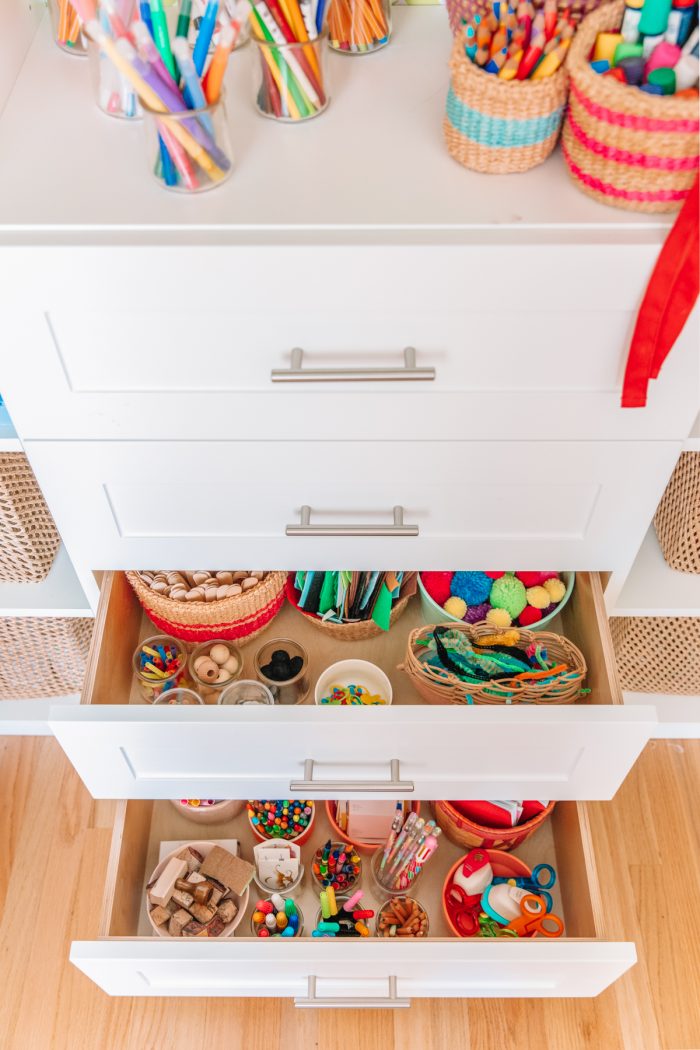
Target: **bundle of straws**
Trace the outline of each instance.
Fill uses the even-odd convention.
[[[505,80],[541,79],[552,75],[563,63],[575,31],[571,2],[566,0],[558,7],[557,0],[545,0],[543,8],[536,13],[531,0],[519,0],[516,7],[512,1],[492,0],[492,10],[484,16],[476,14],[464,30],[466,55],[486,72],[494,74]]]
[[[387,12],[381,0],[332,0],[328,21],[330,44],[334,49],[350,53],[365,53],[373,51],[385,45],[389,41],[390,29]]]
[[[378,861],[374,870],[377,880],[384,888],[392,891],[407,890],[419,875],[430,858],[436,851],[441,830],[432,819],[427,822],[413,811],[404,819],[403,803],[397,801],[397,809],[390,833],[383,850],[377,852]]]
[[[260,0],[252,3],[250,17],[252,32],[259,45],[261,68],[261,82],[257,97],[258,108],[265,115],[288,121],[302,120],[319,114],[326,106],[328,101],[324,88],[319,49],[314,43],[322,33],[327,0],[272,0]]]

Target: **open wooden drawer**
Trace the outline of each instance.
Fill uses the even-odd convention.
[[[160,841],[205,838],[239,838],[241,854],[251,861],[253,841],[244,812],[232,821],[203,828],[183,818],[168,801],[131,800],[118,807],[105,892],[105,905],[99,940],[73,943],[70,960],[109,994],[150,996],[294,996],[299,1006],[409,1006],[411,997],[560,997],[597,995],[636,961],[635,945],[605,941],[605,912],[599,889],[584,803],[565,802],[556,806],[551,819],[516,852],[529,865],[547,861],[557,869],[553,911],[565,920],[565,934],[561,939],[458,939],[451,935],[442,913],[441,890],[447,871],[463,851],[442,837],[437,851],[413,891],[428,913],[431,934],[425,941],[370,938],[361,940],[321,940],[311,937],[318,905],[309,870],[310,853],[331,834],[323,805],[317,808],[314,836],[301,852],[307,868],[301,892],[294,895],[304,915],[304,936],[290,940],[262,941],[251,934],[250,916],[258,894],[253,884],[247,911],[233,938],[209,941],[153,937],[145,911],[145,885],[157,862]],[[363,907],[376,906],[366,855],[363,860]]]
[[[337,642],[308,623],[302,614],[287,604],[262,637],[292,637],[302,641],[310,655],[312,692],[306,703],[296,707],[152,707],[142,702],[132,682],[132,654],[140,639],[154,632],[122,572],[105,573],[81,705],[51,707],[50,726],[93,796],[106,798],[239,797],[344,797],[349,791],[357,796],[439,798],[611,798],[651,734],[655,721],[654,708],[623,706],[617,680],[599,576],[579,572],[572,597],[550,629],[566,635],[581,648],[587,660],[590,694],[582,704],[555,706],[437,706],[425,704],[398,666],[404,658],[407,634],[422,618],[416,599],[387,634],[362,642]],[[393,706],[369,708],[327,708],[313,704],[313,684],[318,674],[332,662],[355,654],[383,666],[393,682]],[[245,648],[244,676],[253,678],[252,659],[259,643],[255,640]]]

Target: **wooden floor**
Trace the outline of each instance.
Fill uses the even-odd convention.
[[[700,742],[651,742],[614,802],[592,805],[591,817],[597,861],[608,909],[609,937],[636,941],[640,963],[596,1000],[517,1000],[416,1001],[409,1011],[297,1011],[287,1001],[204,999],[196,1000],[110,999],[67,962],[71,939],[95,937],[110,839],[110,804],[92,802],[53,738],[0,740],[0,904],[0,1049],[5,1050],[336,1050],[619,1050],[698,1050],[700,1046],[700,939],[698,913],[700,894],[700,825],[696,808],[700,799]]]

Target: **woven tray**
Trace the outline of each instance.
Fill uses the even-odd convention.
[[[211,602],[180,602],[159,594],[146,585],[134,571],[127,571],[126,576],[150,619],[156,626],[177,638],[193,642],[205,641],[214,638],[236,641],[240,644],[245,644],[261,633],[279,611],[283,603],[287,572],[271,572],[255,587],[238,595]]]
[[[549,802],[543,811],[530,820],[510,828],[491,828],[477,824],[457,811],[448,801],[437,800],[432,803],[436,822],[450,841],[467,850],[482,847],[509,851],[518,847],[530,837],[549,817],[555,805],[554,801]]]
[[[48,575],[60,544],[60,538],[43,496],[24,453],[0,453],[0,582],[40,582]]]
[[[321,620],[318,616],[306,612],[299,607],[297,593],[293,583],[293,574],[289,575],[286,587],[287,596],[291,605],[306,618],[308,622],[318,629],[340,641],[359,641],[371,638],[386,633],[372,620],[361,621],[340,624]],[[390,616],[390,629],[405,610],[409,601],[409,597],[399,598],[392,608]]]
[[[682,695],[700,694],[700,617],[611,617],[609,623],[617,661],[618,674],[623,689],[649,693],[664,693]]]
[[[0,699],[5,700],[56,696],[81,691],[86,663],[94,622],[92,618],[13,618],[0,618]]]
[[[428,666],[421,660],[425,649],[419,642],[432,634],[435,625],[426,625],[413,630],[409,636],[405,661],[398,668],[406,673],[419,693],[427,702],[437,704],[456,703],[493,704],[558,704],[573,703],[579,699],[587,671],[586,663],[581,652],[564,637],[548,632],[534,632],[509,627],[509,631],[517,630],[520,645],[527,646],[537,641],[546,648],[551,659],[568,664],[573,669],[564,680],[552,683],[525,682],[515,679],[502,679],[475,687],[467,685],[450,672]],[[472,642],[481,637],[500,633],[487,623],[473,625],[448,623],[445,627],[465,633]]]
[[[602,202],[626,209],[647,212],[678,211],[694,182],[698,168],[698,132],[700,128],[697,100],[655,96],[595,72],[590,65],[589,56],[598,32],[619,30],[625,6],[624,0],[615,0],[604,5],[583,20],[570,49],[568,67],[571,79],[569,105],[562,138],[562,148],[570,175],[583,192]]]
[[[654,525],[664,558],[671,568],[688,573],[700,574],[700,453],[689,452],[681,454],[654,518]]]

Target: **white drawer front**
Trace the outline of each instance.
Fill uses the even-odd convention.
[[[393,705],[389,708],[268,708],[264,709],[147,707],[103,704],[50,710],[50,727],[91,794],[99,798],[174,798],[178,797],[313,798],[354,797],[493,798],[607,799],[613,797],[656,725],[653,708],[603,704],[504,708]],[[298,783],[309,779],[308,759],[313,761],[314,786]],[[401,786],[392,785],[391,760]]]
[[[317,1006],[323,1006],[323,999],[333,997],[348,1008],[396,1004],[389,998],[390,978],[395,978],[398,998],[431,997],[519,998],[524,997],[595,997],[636,962],[634,944],[574,940],[558,943],[541,939],[529,942],[447,941],[395,945],[381,941],[276,944],[272,946],[234,938],[220,943],[125,939],[73,943],[70,960],[108,994],[120,996],[226,996],[295,997],[300,1005],[309,1005],[309,977],[316,977]]]
[[[237,562],[276,568],[365,567],[396,562],[407,568],[444,569],[513,565],[594,570],[623,563],[640,544],[679,451],[678,443],[586,442],[383,442],[324,442],[28,442],[27,451],[74,563],[87,569],[230,563],[233,551]],[[287,537],[286,526],[299,523],[302,505],[311,507],[312,524],[383,527],[392,522],[392,507],[403,506],[405,523],[418,526],[418,537],[332,535],[324,538]]]
[[[618,439],[686,437],[698,409],[697,316],[687,325],[643,411],[622,411],[619,406],[626,354],[638,305],[657,253],[656,246],[540,246],[496,247],[160,249],[54,249],[29,257],[21,248],[6,257],[8,288],[29,264],[27,286],[9,300],[1,334],[15,352],[3,375],[3,389],[23,438],[245,438],[249,436],[313,440],[355,425],[359,415],[365,440],[411,439],[417,431],[429,439],[530,436],[534,439],[584,439],[591,434]],[[304,368],[400,368],[405,346],[416,347],[418,365],[436,369],[434,381],[336,381],[279,386],[271,382],[271,371],[290,368],[293,347],[304,348]],[[130,289],[122,308],[114,309],[114,287]],[[299,275],[309,274],[308,294],[301,296]],[[73,307],[75,286],[85,289],[79,309]],[[187,273],[187,295],[177,294]]]

